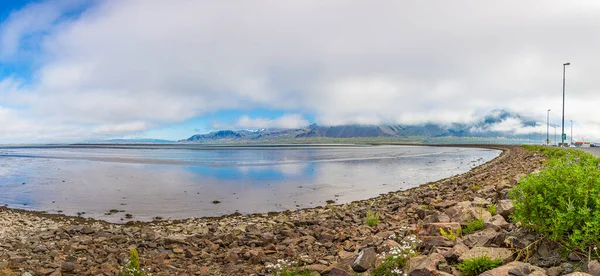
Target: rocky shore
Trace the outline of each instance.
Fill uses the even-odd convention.
[[[505,196],[519,178],[542,168],[545,157],[533,154],[518,146],[497,146],[505,151],[497,158],[464,174],[419,186],[410,190],[393,192],[372,199],[345,204],[259,215],[232,215],[219,218],[206,218],[117,225],[100,221],[0,208],[0,275],[116,275],[126,263],[131,248],[137,248],[142,268],[154,275],[268,275],[280,265],[289,264],[300,270],[310,271],[315,275],[369,275],[391,249],[399,246],[400,238],[409,233],[416,234],[420,242],[419,255],[410,259],[409,275],[459,275],[455,265],[460,260],[485,254],[501,258],[506,265],[483,274],[488,275],[559,275],[581,270],[594,273],[596,263],[590,263],[576,255],[562,256],[556,249],[508,221],[508,216],[512,210],[512,202]],[[484,219],[485,229],[451,240],[441,235],[439,229],[456,230],[476,218]],[[379,214],[379,223],[372,227],[364,223],[368,209]],[[497,207],[497,215],[492,215],[486,208],[493,204]]]

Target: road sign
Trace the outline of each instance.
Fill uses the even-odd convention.
[[[565,140],[567,139],[567,136],[564,132],[562,135],[562,139]]]

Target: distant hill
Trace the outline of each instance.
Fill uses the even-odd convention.
[[[91,141],[87,141],[84,143],[105,144],[163,144],[174,143],[177,141],[159,139],[143,138],[141,139],[113,139],[103,140]]]
[[[513,133],[494,130],[494,126],[508,119],[517,119],[523,127],[536,125],[537,123],[517,114],[505,111],[494,111],[473,124],[435,124],[431,123],[415,125],[356,125],[322,126],[313,124],[304,128],[292,129],[275,129],[247,130],[223,130],[202,134],[197,134],[178,142],[187,143],[243,142],[275,142],[279,140],[304,140],[312,138],[366,138],[379,137],[396,138],[419,137],[423,139],[445,137],[470,137],[493,138],[527,139],[529,135],[518,135]]]

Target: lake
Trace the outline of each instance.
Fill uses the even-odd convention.
[[[465,172],[498,156],[501,151],[477,148],[410,146],[264,146],[239,147],[217,146],[116,146],[0,147],[0,203],[16,208],[90,217],[113,222],[125,222],[131,219],[145,221],[158,217],[166,219],[225,215],[236,212],[249,213],[276,211],[325,205],[329,199],[338,204],[375,197],[380,194],[409,188]]]

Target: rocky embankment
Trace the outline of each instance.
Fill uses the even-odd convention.
[[[458,274],[455,265],[458,260],[484,254],[500,257],[508,264],[485,275],[556,275],[569,273],[578,268],[587,269],[587,264],[579,260],[578,256],[562,256],[550,246],[540,242],[539,238],[506,221],[513,205],[505,196],[519,178],[542,167],[544,157],[532,154],[521,148],[506,146],[501,156],[467,173],[407,190],[382,195],[376,198],[347,204],[260,215],[235,215],[218,218],[207,218],[118,225],[97,221],[0,208],[0,274],[30,275],[115,275],[127,262],[129,249],[137,248],[143,268],[155,275],[269,275],[269,268],[278,263],[293,262],[302,270],[310,270],[316,275],[367,275],[382,259],[383,254],[398,245],[398,237],[403,233],[417,233],[421,241],[420,254],[410,260],[410,275],[437,275]],[[474,218],[484,218],[485,229],[460,237],[453,241],[440,235],[439,228],[458,229]],[[380,213],[379,223],[374,227],[366,226],[365,219],[367,209]],[[497,206],[497,215],[493,216],[485,209],[490,203]]]

